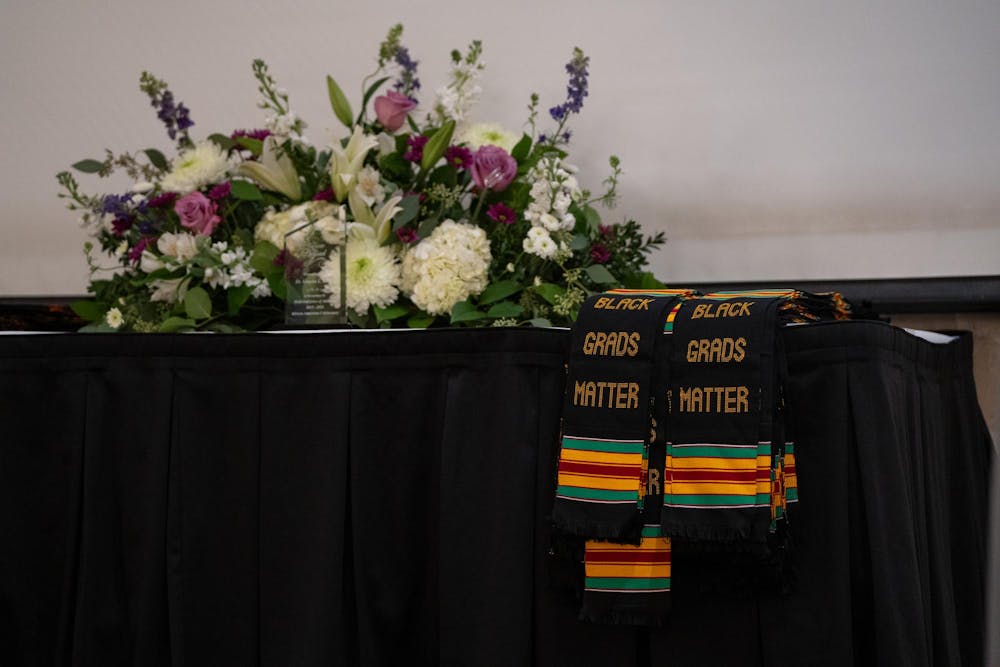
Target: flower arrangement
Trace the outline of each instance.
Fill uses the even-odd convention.
[[[282,322],[289,275],[302,265],[304,252],[295,232],[306,227],[337,248],[320,258],[319,277],[331,303],[346,302],[351,323],[364,327],[400,327],[569,324],[588,294],[615,286],[650,288],[660,285],[645,269],[648,253],[664,241],[663,235],[644,236],[635,221],[604,224],[596,207],[612,208],[622,168],[613,155],[603,192],[595,196],[581,185],[569,158],[570,118],[581,111],[588,92],[588,58],[577,48],[566,68],[569,78],[566,100],[548,110],[551,127],[541,128],[540,97],[532,93],[523,132],[471,120],[484,67],[481,42],[473,41],[464,53],[452,51],[449,82],[436,90],[433,103],[423,105],[417,63],[401,43],[402,26],[396,25],[379,47],[376,70],[362,83],[358,114],[334,78],[326,77],[334,116],[347,128],[346,137],[317,148],[305,136],[306,123],[291,109],[288,93],[278,85],[264,61],[252,63],[263,110],[269,114],[262,128],[192,138],[190,110],[176,100],[166,83],[144,72],[139,83],[177,148],[172,160],[155,148],[76,162],[76,171],[103,176],[123,170],[134,183],[125,194],[86,195],[67,171],[56,176],[69,209],[79,212],[93,239],[85,245],[94,298],[73,305],[92,330],[160,331],[207,330],[228,332],[269,327]],[[103,267],[96,257],[99,248],[113,264]]]

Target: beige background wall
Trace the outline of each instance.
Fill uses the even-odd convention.
[[[574,159],[582,168],[585,185],[598,188],[610,153],[620,154],[626,173],[618,216],[631,216],[670,235],[670,243],[653,261],[659,276],[675,281],[1000,274],[1000,38],[1000,4],[993,0],[941,2],[914,0],[726,0],[630,0],[586,3],[567,0],[450,0],[358,2],[307,0],[291,3],[226,0],[3,0],[0,11],[0,295],[81,292],[85,283],[81,231],[55,198],[54,174],[80,158],[100,155],[105,147],[121,150],[170,145],[136,83],[142,68],[157,72],[192,110],[195,136],[262,124],[249,62],[263,56],[291,95],[294,108],[312,124],[308,136],[320,144],[341,133],[328,108],[323,77],[333,73],[353,96],[389,24],[406,22],[405,42],[420,65],[426,101],[443,81],[449,49],[483,38],[488,66],[478,118],[520,128],[529,94],[537,90],[546,106],[560,102],[565,90],[564,64],[575,44],[592,56],[591,94],[575,126]]]

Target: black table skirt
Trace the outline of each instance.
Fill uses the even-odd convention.
[[[786,329],[801,500],[791,516],[795,569],[791,592],[707,593],[675,566],[672,616],[664,629],[642,630],[577,622],[577,603],[552,585],[548,518],[553,496],[567,332],[551,330],[453,330],[312,335],[0,336],[0,665],[507,665],[972,665],[982,663],[989,441],[974,395],[970,338],[935,346],[881,323],[853,322]]]

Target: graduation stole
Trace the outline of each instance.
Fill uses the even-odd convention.
[[[573,329],[563,413],[557,492],[552,515],[556,528],[571,535],[639,544],[642,534],[650,446],[655,439],[654,414],[654,388],[658,382],[656,358],[663,343],[667,316],[678,300],[677,294],[631,293],[593,295],[582,306]]]
[[[779,392],[784,370],[778,333],[779,309],[791,295],[781,290],[766,294],[731,292],[710,295],[684,302],[677,312],[672,333],[669,430],[665,464],[662,524],[665,535],[697,542],[743,543],[762,546],[784,516],[787,489],[786,460],[782,398]]]

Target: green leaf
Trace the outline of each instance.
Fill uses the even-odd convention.
[[[439,161],[450,144],[456,125],[454,120],[449,120],[440,127],[429,139],[423,150],[421,165],[422,170],[427,171]]]
[[[418,227],[418,234],[421,239],[428,238],[436,227],[440,225],[441,221],[438,217],[433,217],[422,220]]]
[[[548,283],[543,283],[533,288],[537,294],[538,294],[550,304],[555,305],[557,301],[557,298],[565,293],[565,289],[556,284]]]
[[[93,322],[103,321],[108,307],[107,305],[93,300],[81,300],[69,304],[74,313],[85,320]]]
[[[509,301],[502,301],[493,305],[487,312],[487,316],[491,318],[516,318],[522,315],[524,311],[523,307],[516,303]]]
[[[434,320],[434,316],[420,313],[422,314],[416,314],[407,319],[407,325],[409,328],[422,329],[428,328]]]
[[[381,85],[388,81],[390,77],[383,77],[373,83],[364,93],[361,107],[363,111],[367,106],[370,99]],[[360,115],[359,117],[359,123],[360,121]]]
[[[478,298],[479,305],[485,305],[499,301],[521,290],[521,286],[517,282],[510,280],[505,280],[492,283],[482,292]]]
[[[204,327],[204,330],[227,334],[239,333],[243,333],[245,330],[239,326],[225,322],[213,322]]]
[[[349,102],[341,89],[332,77],[327,75],[327,84],[330,103],[336,117],[349,129],[353,129],[353,114]]]
[[[571,240],[570,246],[572,250],[577,251],[585,250],[589,247],[590,243],[589,239],[584,234],[574,234]]]
[[[486,314],[478,310],[475,305],[472,304],[467,300],[455,304],[451,313],[451,324],[480,320],[485,318]]]
[[[551,321],[545,318],[535,318],[528,321],[528,323],[534,327],[547,328],[553,327]]]
[[[393,219],[393,231],[397,230],[416,218],[419,212],[420,202],[419,195],[412,194],[406,196],[399,202],[398,206],[402,209]]]
[[[592,281],[598,284],[612,284],[617,282],[617,280],[606,267],[600,264],[594,264],[586,268],[585,271]]]
[[[263,151],[263,141],[251,137],[241,136],[236,138],[235,144],[242,148],[250,151],[255,156],[259,157]]]
[[[380,324],[396,319],[408,313],[409,309],[402,305],[396,304],[383,309],[375,305],[373,308],[376,318],[377,323]]]
[[[228,315],[233,316],[238,314],[240,309],[248,299],[253,291],[251,287],[247,285],[240,285],[242,286],[230,288],[227,292],[227,297]]]
[[[222,150],[227,152],[236,146],[235,142],[229,137],[220,133],[214,133],[208,136],[208,140],[218,145]]]
[[[288,285],[284,277],[284,274],[280,267],[275,267],[280,271],[267,274],[266,277],[268,284],[274,296],[283,301],[286,300]]]
[[[529,135],[525,133],[511,151],[511,155],[519,164],[527,158],[529,154],[531,146],[531,139]]]
[[[73,164],[72,167],[77,170],[84,173],[98,173],[103,168],[104,164],[103,162],[91,159],[84,159]]]
[[[150,148],[145,150],[144,152],[152,165],[157,169],[161,171],[167,171],[169,168],[169,163],[163,153],[158,150]]]
[[[601,223],[601,219],[599,213],[592,207],[586,204],[583,208],[585,219],[590,229],[591,233],[596,233],[599,231],[599,227]]]
[[[212,310],[211,300],[207,292],[202,287],[195,287],[188,290],[184,298],[184,304],[185,312],[189,318],[196,320],[201,319],[205,319],[211,316]]]
[[[650,272],[641,272],[631,280],[629,285],[626,286],[632,289],[643,289],[647,290],[662,289],[666,287],[666,285],[660,281]]]
[[[183,330],[193,329],[195,326],[195,320],[178,317],[171,317],[160,324],[158,331],[161,333],[171,333]]]
[[[78,332],[83,333],[116,333],[118,330],[111,327],[104,322],[96,322],[84,326],[79,329]]]
[[[231,194],[234,198],[246,201],[258,201],[262,199],[262,194],[255,184],[245,180],[233,180],[231,183]]]
[[[262,275],[267,275],[274,268],[280,268],[274,265],[274,261],[280,252],[278,248],[268,241],[260,241],[254,246],[250,261],[250,266]]]

